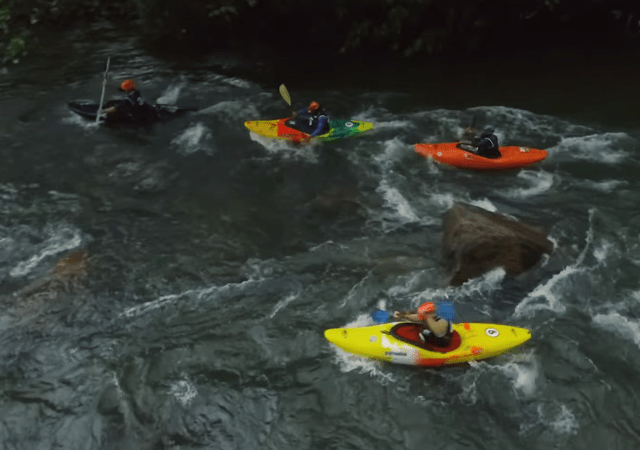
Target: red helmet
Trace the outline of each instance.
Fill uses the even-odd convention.
[[[130,92],[136,89],[136,85],[135,81],[129,79],[124,81],[123,81],[121,85],[121,89],[126,92]]]
[[[316,111],[320,106],[318,102],[312,101],[309,106],[309,111],[312,112]]]
[[[417,314],[419,318],[424,319],[427,315],[436,311],[436,305],[432,302],[426,302],[419,307],[417,311]]]

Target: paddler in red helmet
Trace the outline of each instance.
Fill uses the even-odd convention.
[[[303,108],[293,113],[288,123],[289,126],[305,133],[309,134],[309,139],[316,136],[327,133],[330,130],[329,117],[318,102],[312,101],[307,108]]]
[[[394,318],[402,320],[405,320],[423,325],[425,328],[420,333],[420,339],[426,343],[431,343],[445,348],[449,343],[452,337],[453,329],[451,322],[437,315],[436,306],[434,302],[426,302],[419,307],[414,313],[410,311],[406,312],[394,311]]]

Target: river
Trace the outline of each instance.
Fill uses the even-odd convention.
[[[571,54],[571,49],[493,60],[488,64],[326,62],[320,66],[290,58],[271,62],[239,54],[162,58],[140,46],[134,38],[106,28],[93,42],[78,43],[72,32],[49,43],[47,49],[0,74],[0,449],[181,449],[571,449],[640,447],[640,388],[640,207],[638,92],[639,55]],[[375,309],[406,309],[446,297],[454,300],[460,320],[511,324],[532,329],[532,339],[523,347],[492,360],[444,369],[421,369],[363,360],[333,348],[322,336],[326,328],[371,324]],[[514,279],[498,269],[456,288],[449,287],[440,257],[443,214],[458,201],[517,217],[546,229],[555,251],[531,271]],[[452,170],[421,158],[413,150],[413,143],[452,141],[474,117],[478,126],[493,125],[502,144],[548,149],[549,158],[532,168],[491,174]],[[135,78],[147,100],[196,107],[200,110],[147,130],[99,127],[71,114],[65,103],[75,99],[99,99],[105,57],[112,56],[110,79]],[[250,135],[243,121],[283,117],[289,110],[278,94],[278,84],[286,82],[295,104],[321,100],[331,116],[375,122],[374,132],[357,139],[303,148]],[[47,278],[59,258],[78,248],[88,251],[87,274],[75,289],[25,297],[24,290]],[[106,98],[119,95],[111,85]]]

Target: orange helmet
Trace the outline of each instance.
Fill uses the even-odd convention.
[[[136,85],[135,81],[129,79],[124,81],[123,81],[121,85],[121,89],[126,92],[130,92],[136,89]]]
[[[312,101],[309,106],[309,111],[312,112],[316,111],[320,106],[318,102]]]
[[[436,311],[436,305],[432,302],[426,302],[419,307],[417,311],[417,314],[419,318],[424,319],[427,315]]]

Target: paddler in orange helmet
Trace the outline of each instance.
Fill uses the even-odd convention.
[[[303,108],[293,113],[289,122],[289,126],[305,133],[309,134],[309,138],[324,134],[330,131],[329,117],[319,103],[315,101],[311,101],[308,108]]]
[[[134,116],[141,116],[149,112],[148,110],[153,107],[145,102],[141,94],[137,89],[137,85],[135,81],[130,79],[127,79],[121,83],[120,90],[127,94],[123,101],[120,101],[117,105],[104,109],[103,112],[107,114],[112,114],[116,112],[123,114]]]
[[[453,328],[451,322],[438,316],[436,310],[436,305],[432,302],[426,302],[419,307],[416,312],[406,312],[394,311],[394,318],[408,321],[420,324],[425,327],[420,333],[420,339],[424,342],[432,343],[439,346],[446,347],[449,343],[453,334]]]

